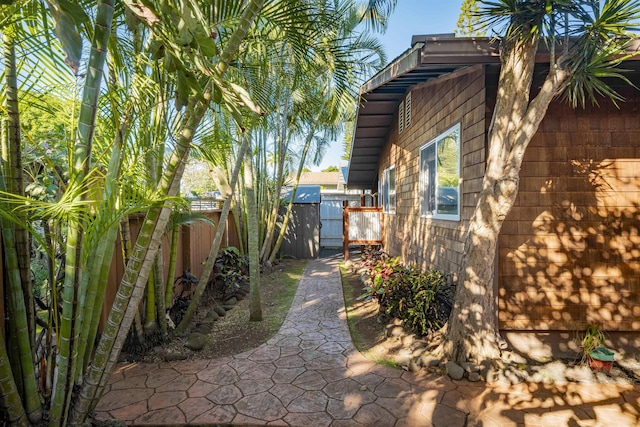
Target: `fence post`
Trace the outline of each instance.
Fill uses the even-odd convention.
[[[348,239],[349,235],[348,229],[349,225],[347,208],[348,206],[348,201],[344,199],[343,204],[343,254],[345,262],[349,259],[349,243]]]

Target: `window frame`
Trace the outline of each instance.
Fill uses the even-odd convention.
[[[460,221],[461,203],[461,180],[462,182],[461,171],[462,145],[461,124],[457,123],[426,143],[421,146],[419,150],[418,162],[419,180],[419,211],[421,218],[429,218],[456,221]],[[437,144],[450,134],[457,131],[458,135],[457,142],[458,160],[456,166],[456,171],[458,179],[457,187],[453,187],[457,190],[457,214],[452,214],[438,213],[438,204],[437,200],[438,188],[437,181],[438,183],[438,155]],[[425,205],[423,202],[428,189],[428,184],[427,171],[423,170],[423,152],[428,149],[435,146],[434,155],[435,170],[434,179],[436,186],[433,193],[436,199],[434,210],[429,212],[423,211]]]
[[[384,170],[382,176],[382,189],[383,201],[382,205],[384,213],[391,214],[396,214],[397,194],[397,176],[395,163]],[[389,189],[389,177],[393,170],[394,178],[394,188],[392,193]],[[390,195],[393,195],[393,204],[391,204],[391,199]]]

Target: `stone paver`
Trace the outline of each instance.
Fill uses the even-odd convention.
[[[310,261],[295,296],[289,313],[279,332],[262,346],[242,354],[218,359],[154,364],[120,364],[112,375],[107,389],[96,409],[97,420],[120,419],[130,425],[199,425],[208,424],[272,426],[383,427],[419,426],[430,427],[501,426],[640,426],[640,387],[566,383],[557,385],[524,383],[515,386],[457,381],[431,374],[406,372],[378,365],[364,358],[353,346],[346,321],[337,256]]]

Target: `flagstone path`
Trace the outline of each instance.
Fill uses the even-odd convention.
[[[593,384],[523,384],[517,385],[476,383],[452,380],[435,374],[413,373],[378,365],[363,357],[353,346],[347,325],[339,271],[336,256],[309,261],[287,317],[279,332],[265,344],[251,351],[222,359],[145,364],[122,364],[118,366],[96,410],[97,420],[119,419],[130,425],[184,425],[380,427],[421,426],[449,427],[478,426],[640,426],[640,387]]]

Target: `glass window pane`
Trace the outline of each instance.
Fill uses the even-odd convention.
[[[395,167],[389,170],[389,192],[391,193],[395,193],[396,189],[396,184],[395,180],[396,176],[395,171]]]
[[[421,150],[420,157],[420,185],[421,189],[420,194],[420,211],[421,215],[432,215],[435,210],[435,178],[436,174],[435,159],[435,143]]]
[[[439,214],[458,215],[459,183],[459,129],[458,127],[437,141],[437,208],[436,212]]]

